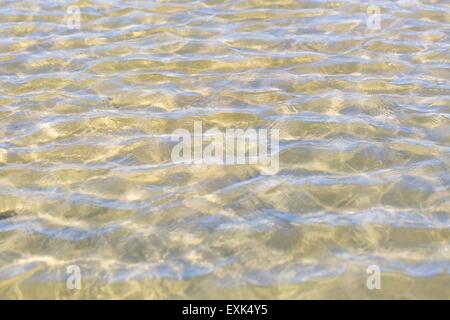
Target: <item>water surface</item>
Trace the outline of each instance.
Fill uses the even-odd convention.
[[[159,298],[335,298],[450,298],[450,162],[449,45],[450,7],[447,1],[372,1],[380,10],[380,28],[370,28],[368,4],[357,1],[232,0],[164,1],[27,1],[1,0],[0,5],[0,298]],[[225,166],[172,164],[170,134],[177,128],[192,129],[195,120],[210,128],[276,128],[280,130],[280,172],[265,177],[255,165]],[[65,270],[71,264],[82,269],[82,290],[67,290]],[[366,268],[377,264],[382,273],[380,290],[368,290]],[[80,30],[67,28],[69,5],[76,5],[81,11]]]

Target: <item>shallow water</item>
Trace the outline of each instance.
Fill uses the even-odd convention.
[[[450,224],[449,45],[450,7],[447,1],[373,1],[381,10],[381,28],[370,28],[368,4],[357,1],[222,0],[202,1],[73,1],[81,11],[80,29],[68,29],[68,5],[61,1],[2,1],[0,10],[0,298],[439,298],[450,299]],[[263,176],[256,165],[216,166],[174,164],[171,160],[171,133],[178,128],[192,129],[194,121],[202,121],[206,128],[276,128],[280,130],[280,171],[275,175]],[[70,265],[80,266],[82,290],[68,290],[66,269]],[[373,264],[381,269],[381,290],[368,290],[366,269]]]

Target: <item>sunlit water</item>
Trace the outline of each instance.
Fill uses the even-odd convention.
[[[372,1],[381,9],[380,29],[369,18],[366,1],[213,0],[209,1],[31,1],[1,0],[0,5],[0,298],[417,298],[450,298],[450,165],[449,45],[450,7],[447,1]],[[194,120],[210,128],[278,128],[280,132],[280,172],[265,177],[255,165],[224,166],[188,165],[172,163],[170,134],[177,128],[192,130]],[[80,266],[82,290],[70,290],[66,284],[69,265]],[[381,289],[369,290],[366,284],[370,264],[381,269]],[[70,30],[67,9],[72,4],[81,9],[81,28]]]

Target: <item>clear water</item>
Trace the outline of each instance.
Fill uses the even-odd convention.
[[[450,298],[450,165],[449,42],[450,8],[448,1],[372,1],[380,10],[380,28],[371,28],[368,4],[357,1],[232,0],[190,1],[29,1],[1,0],[0,5],[0,298],[148,298],[333,298]],[[177,128],[192,128],[194,120],[215,128],[277,127],[280,131],[280,172],[264,177],[254,165],[228,166],[183,165],[172,163],[170,134]],[[82,290],[67,289],[67,266],[78,265],[82,273]],[[367,289],[367,266],[378,265],[381,271],[381,290]],[[80,30],[67,28],[68,4],[76,5],[81,11]]]

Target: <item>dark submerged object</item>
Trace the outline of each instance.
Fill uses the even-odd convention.
[[[11,218],[18,215],[18,213],[16,211],[12,210],[8,210],[6,211],[0,212],[0,220]]]

